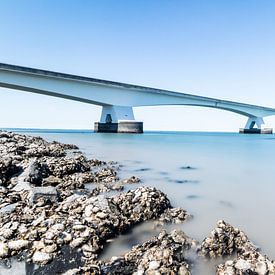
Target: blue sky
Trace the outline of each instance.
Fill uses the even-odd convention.
[[[239,101],[261,105],[275,107],[275,1],[269,0],[188,1],[160,0],[100,0],[96,1],[48,0],[41,1],[0,0],[0,62],[64,72],[155,87],[207,96]],[[100,118],[100,107],[66,100],[4,89],[0,89],[1,106],[0,111],[0,127],[76,128],[92,128],[94,122]],[[136,119],[144,121],[145,129],[178,130],[235,131],[244,125],[246,118],[229,112],[196,107],[174,106],[156,107],[134,108]],[[267,125],[275,128],[275,116],[266,119]]]

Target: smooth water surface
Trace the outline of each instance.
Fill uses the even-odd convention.
[[[223,219],[244,231],[271,259],[275,259],[275,201],[274,197],[275,191],[274,169],[275,161],[275,135],[243,135],[232,133],[167,132],[149,132],[142,134],[101,134],[88,131],[37,131],[21,130],[26,134],[38,135],[50,141],[55,140],[62,142],[76,144],[90,158],[96,158],[108,161],[112,160],[117,161],[121,164],[120,176],[125,177],[134,175],[142,178],[142,184],[156,187],[166,193],[174,206],[181,206],[194,216],[192,220],[185,222],[181,227],[190,237],[194,237],[200,241],[209,234],[219,219]],[[115,254],[120,254],[130,249],[132,245],[149,238],[152,234],[152,224],[147,223],[134,229],[132,233],[119,238],[107,247],[102,257],[108,257]],[[206,270],[197,269],[197,274],[206,274]],[[214,268],[209,266],[209,274],[214,272]]]

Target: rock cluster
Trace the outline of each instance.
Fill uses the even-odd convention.
[[[179,224],[188,219],[192,217],[187,211],[182,208],[178,207],[180,208],[168,208],[163,212],[158,220],[159,222],[164,223],[174,223]]]
[[[8,181],[9,181],[12,176],[20,171],[20,168],[17,166],[16,165],[12,159],[13,158],[7,157],[0,159],[0,185],[6,185]]]
[[[121,257],[113,257],[108,261],[102,261],[92,266],[74,269],[65,273],[66,275],[81,274],[85,272],[88,274],[132,274],[136,275],[143,274],[171,274],[190,275],[190,265],[185,257],[186,250],[190,249],[193,246],[195,246],[195,241],[186,236],[181,230],[174,230],[169,234],[163,231],[157,236],[139,245],[135,246],[127,253]]]
[[[165,221],[176,218],[183,221],[188,214],[179,210],[173,210],[166,195],[157,189],[149,187],[141,187],[109,197],[99,193],[116,189],[122,190],[124,184],[140,182],[138,178],[134,177],[119,181],[114,165],[97,160],[89,160],[79,151],[75,152],[76,146],[63,144],[56,142],[48,142],[40,138],[21,135],[5,132],[0,132],[0,235],[0,260],[17,255],[23,255],[27,260],[39,265],[45,265],[61,253],[62,247],[67,246],[78,250],[83,260],[92,264],[95,260],[105,241],[127,230],[137,223],[151,219],[157,219],[164,213],[170,213]],[[93,183],[96,187],[91,191],[85,189],[85,183]]]
[[[229,260],[222,264],[217,267],[217,271],[216,274],[219,275],[245,275],[243,274],[267,275],[267,274],[271,275],[275,274],[275,266],[274,261],[270,261],[266,256],[255,250],[249,250],[247,251],[242,253],[238,253],[237,259],[233,260]]]
[[[69,245],[73,248],[79,248],[83,255],[83,259],[88,260],[93,260],[97,258],[98,253],[102,248],[103,243],[109,238],[113,237],[120,233],[124,232],[136,223],[150,219],[158,218],[166,209],[171,207],[170,203],[165,194],[155,188],[147,187],[140,187],[136,189],[110,197],[105,197],[104,195],[92,196],[75,194],[58,203],[51,201],[51,203],[43,204],[36,203],[31,205],[21,201],[18,203],[13,212],[0,216],[0,257],[2,258],[14,255],[24,251],[28,251],[28,256],[34,263],[41,264],[45,264],[55,257],[62,245]]]
[[[217,223],[217,227],[212,231],[210,236],[203,241],[198,251],[199,255],[213,258],[221,256],[226,256],[236,254],[236,258],[232,260],[228,260],[223,264],[218,265],[216,271],[216,275],[236,275],[253,274],[257,275],[275,274],[275,263],[267,258],[268,257],[260,253],[258,250],[248,238],[245,233],[222,220]]]
[[[0,131],[0,213],[2,208],[27,198],[34,198],[25,192],[32,190],[37,194],[40,194],[45,196],[49,193],[56,193],[56,199],[62,200],[71,195],[77,190],[85,192],[85,184],[90,183],[94,183],[94,190],[91,192],[95,195],[112,190],[122,190],[126,184],[140,181],[135,177],[119,181],[114,163],[107,163],[96,159],[88,160],[80,151],[76,151],[78,148],[74,145],[58,143],[59,142],[48,142],[41,138],[22,135],[4,131]],[[33,190],[38,187],[41,189]],[[55,188],[56,192],[52,189]]]
[[[241,250],[244,246],[248,245],[252,247],[253,245],[249,242],[247,237],[244,232],[234,227],[222,220],[217,222],[217,226],[210,234],[210,236],[204,239],[198,251],[199,255],[208,257],[213,258],[217,257],[230,255]]]
[[[75,150],[79,149],[74,145],[58,143],[59,142],[48,142],[41,138],[22,135],[4,131],[0,131],[0,185],[2,189],[7,188],[11,191],[12,189],[16,191],[30,189],[29,184],[35,186],[52,186],[56,188],[60,196],[63,198],[71,195],[75,189],[84,189],[86,183],[96,183],[101,185],[101,189],[96,186],[96,193],[119,189],[113,185],[117,183],[119,179],[117,175],[116,168],[112,163],[108,163],[95,159],[89,160],[80,152]],[[123,185],[134,182],[139,182],[138,178],[133,177],[120,182],[120,190],[123,189]]]
[[[248,238],[245,233],[222,220],[218,222],[217,226],[198,248],[195,241],[187,236],[180,230],[173,230],[170,234],[163,231],[157,236],[133,248],[123,256],[113,257],[109,260],[103,261],[98,260],[98,255],[107,241],[128,230],[137,224],[154,218],[156,226],[166,223],[181,223],[191,216],[183,208],[173,208],[165,194],[155,188],[141,186],[129,191],[109,196],[107,192],[111,190],[122,191],[125,184],[132,184],[139,183],[140,179],[133,176],[128,179],[119,179],[117,172],[118,168],[114,162],[108,163],[98,160],[89,160],[80,152],[76,146],[54,142],[48,142],[41,138],[0,131],[0,261],[9,259],[14,256],[20,257],[31,263],[50,268],[48,263],[54,260],[65,257],[64,250],[68,251],[82,263],[73,265],[78,268],[68,270],[65,274],[133,274],[137,275],[146,274],[179,274],[186,275],[191,274],[190,262],[186,258],[186,250],[196,247],[199,257],[212,258],[229,256],[233,258],[217,266],[217,275],[266,274],[275,274],[275,263],[262,254],[258,250]],[[92,189],[86,188],[89,183]]]

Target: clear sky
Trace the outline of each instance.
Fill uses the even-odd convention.
[[[30,0],[26,1],[16,0],[0,0],[0,62],[40,68],[105,79],[162,88],[176,91],[245,102],[259,105],[275,107],[275,0],[206,0],[165,0],[99,0],[95,1],[89,0]],[[0,127],[77,128],[93,128],[93,122],[99,120],[101,107],[50,97],[0,88]],[[176,130],[236,131],[245,124],[246,118],[233,113],[205,108],[178,106],[146,107],[134,109],[136,119],[143,121],[145,129]],[[267,125],[275,128],[275,116],[266,119]]]

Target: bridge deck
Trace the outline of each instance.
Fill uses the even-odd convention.
[[[168,95],[181,98],[183,97],[187,99],[206,101],[216,105],[225,104],[233,105],[237,107],[247,107],[256,109],[264,111],[269,111],[275,114],[275,108],[264,107],[256,105],[249,104],[236,102],[232,101],[224,100],[201,96],[189,94],[177,92],[167,90],[148,87],[118,82],[100,79],[81,76],[51,71],[20,66],[0,63],[0,71],[6,71],[27,74],[42,76],[53,78],[63,79],[89,83],[94,84],[125,89],[151,93],[157,94]],[[0,81],[1,83],[1,76]]]

